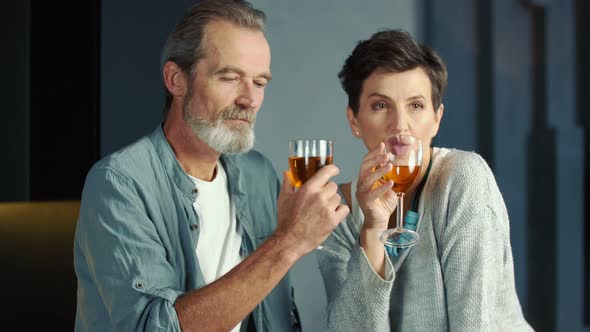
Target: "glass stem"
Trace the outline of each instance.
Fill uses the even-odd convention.
[[[398,204],[396,210],[397,210],[396,215],[396,230],[401,231],[402,231],[403,227],[403,204],[404,206],[403,200],[405,193],[401,192],[402,193],[395,193],[398,198]]]

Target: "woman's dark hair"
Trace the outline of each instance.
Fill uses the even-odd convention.
[[[383,30],[372,35],[370,39],[361,41],[357,45],[350,56],[346,60],[338,76],[344,89],[348,96],[348,105],[356,116],[359,109],[359,100],[364,82],[375,70],[379,69],[396,73],[406,71],[421,67],[429,77],[431,84],[432,103],[436,111],[441,104],[443,95],[447,85],[447,72],[446,65],[437,53],[430,47],[417,43],[408,32],[400,30]]]

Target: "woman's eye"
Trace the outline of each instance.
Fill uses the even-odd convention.
[[[382,102],[377,102],[379,103],[374,103],[372,108],[377,111],[387,109],[387,104]]]
[[[412,103],[411,106],[412,109],[415,110],[420,110],[424,109],[424,105],[421,103]]]

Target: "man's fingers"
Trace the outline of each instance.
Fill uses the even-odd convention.
[[[281,192],[290,193],[294,192],[294,181],[292,177],[292,175],[290,171],[284,171],[283,174],[283,181],[282,185]]]
[[[331,181],[324,186],[321,193],[323,197],[331,197],[335,195],[338,196],[337,194],[338,186],[335,182]]]
[[[339,223],[344,219],[345,219],[350,212],[350,210],[348,206],[344,204],[339,204],[335,211],[335,215],[336,221],[337,219]]]
[[[333,177],[339,174],[340,171],[338,167],[332,164],[324,166],[319,170],[302,186],[313,187],[322,187]]]
[[[328,207],[333,208],[335,209],[340,203],[342,200],[340,195],[336,194],[335,194],[329,198],[328,201]]]

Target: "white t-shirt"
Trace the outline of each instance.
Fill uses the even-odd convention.
[[[196,252],[204,279],[207,284],[216,280],[241,262],[240,252],[242,237],[237,224],[235,207],[229,197],[227,176],[220,162],[218,160],[216,177],[210,182],[198,179],[189,175],[198,190],[198,194],[193,206],[199,218],[200,224],[200,233],[197,245]],[[231,331],[236,332],[240,330],[241,322]]]

